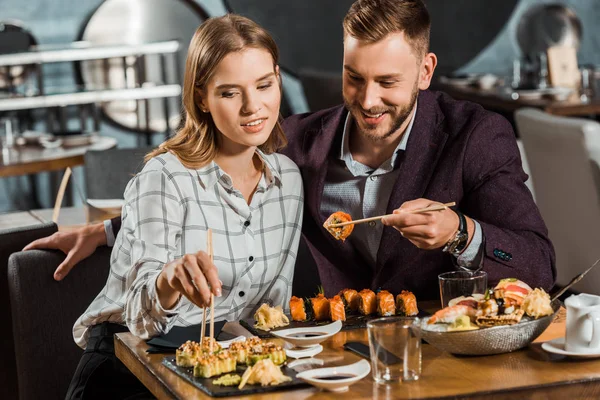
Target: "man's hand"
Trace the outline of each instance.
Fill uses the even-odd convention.
[[[392,226],[400,232],[403,236],[420,249],[425,249],[429,250],[443,247],[454,237],[459,225],[459,219],[457,214],[450,209],[415,214],[407,213],[406,211],[424,208],[435,205],[443,204],[426,199],[417,199],[415,200],[406,202],[399,208],[393,211],[394,215],[383,218],[382,223],[388,226]],[[470,218],[465,216],[467,220],[467,225],[470,241],[473,236],[474,230],[474,223]]]
[[[163,308],[168,310],[173,308],[177,302],[181,294],[185,296],[193,303],[200,307],[205,307],[210,305],[211,299],[211,289],[213,294],[219,298],[221,295],[222,285],[218,277],[218,272],[207,253],[200,251],[195,254],[186,254],[181,258],[166,264],[158,277],[156,284],[158,298]]]
[[[23,251],[34,249],[57,249],[66,254],[66,258],[58,267],[54,273],[54,279],[58,281],[62,280],[78,262],[90,256],[95,250],[99,246],[106,244],[106,236],[103,223],[91,225],[69,231],[59,231],[50,236],[33,241],[24,248]]]

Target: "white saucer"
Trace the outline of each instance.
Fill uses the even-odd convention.
[[[330,391],[341,392],[347,391],[349,386],[366,377],[371,372],[371,367],[368,361],[363,359],[353,364],[339,367],[321,368],[304,371],[297,374],[297,378],[309,383],[314,386]],[[338,377],[335,379],[331,378]]]
[[[314,346],[320,343],[334,335],[340,331],[342,327],[342,322],[338,320],[330,324],[311,327],[297,328],[286,329],[282,330],[272,331],[271,334],[297,347],[309,347]]]
[[[225,349],[229,348],[232,343],[237,342],[245,341],[247,338],[244,336],[239,336],[232,339],[224,341],[218,341],[218,342],[221,347],[221,348]]]
[[[588,352],[570,352],[565,350],[565,338],[561,337],[547,342],[542,343],[542,349],[550,353],[562,355],[577,358],[595,358],[600,357],[600,349],[592,350]]]
[[[322,352],[323,348],[320,344],[315,346],[289,349],[285,349],[286,355],[290,358],[298,359],[303,358],[312,357]]]

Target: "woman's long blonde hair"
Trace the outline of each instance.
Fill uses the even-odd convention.
[[[229,14],[221,17],[210,18],[199,26],[192,39],[188,50],[182,96],[184,122],[173,137],[167,140],[145,156],[145,161],[160,154],[171,151],[187,168],[199,168],[213,160],[217,154],[219,143],[219,134],[210,113],[203,112],[195,100],[195,94],[198,89],[205,94],[207,85],[214,73],[217,66],[228,54],[241,51],[249,47],[267,50],[273,58],[274,69],[278,62],[278,48],[270,34],[263,28],[248,18],[233,14]],[[259,146],[260,151],[270,154],[285,146],[288,142],[278,121],[271,134],[265,143]]]

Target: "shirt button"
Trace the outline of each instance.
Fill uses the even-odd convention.
[[[239,297],[244,297],[245,296],[245,292],[243,291],[241,291],[237,294],[239,294]]]
[[[377,179],[377,176],[370,176],[370,178],[373,182],[374,181]]]
[[[376,222],[374,221],[370,221],[369,224],[369,226],[374,227],[376,226]]]
[[[244,222],[244,226],[247,227],[250,225],[250,220],[249,222],[248,220]]]
[[[251,257],[250,255],[249,260],[251,263],[254,259],[254,257],[252,256]]]

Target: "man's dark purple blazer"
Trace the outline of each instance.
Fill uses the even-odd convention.
[[[505,119],[472,103],[454,100],[444,93],[421,91],[418,97],[417,112],[406,150],[398,159],[400,171],[387,207],[388,214],[410,199],[425,198],[445,203],[455,201],[462,212],[480,223],[485,240],[483,265],[491,284],[504,277],[516,277],[535,287],[551,288],[555,282],[554,249],[547,235],[547,230],[525,182],[527,176],[522,169],[520,155],[512,128]],[[411,289],[419,299],[432,299],[439,296],[437,274],[455,269],[451,256],[439,250],[420,250],[391,227],[384,227],[375,267],[369,266],[351,244],[336,240],[321,226],[328,216],[319,212],[329,160],[339,156],[343,128],[347,113],[343,105],[314,113],[291,116],[284,121],[283,127],[289,141],[283,152],[298,164],[303,177],[305,196],[303,235],[314,258],[327,296],[331,296],[344,288],[383,288],[395,292]]]

